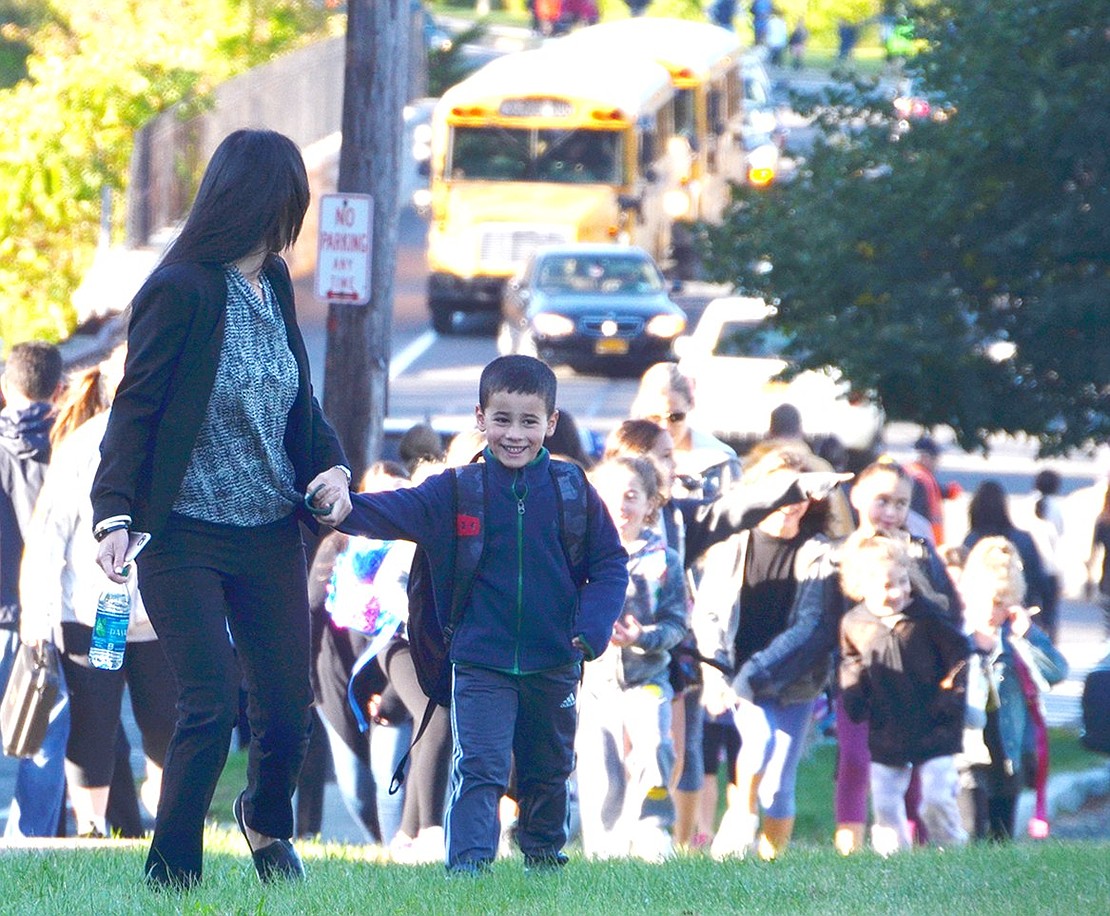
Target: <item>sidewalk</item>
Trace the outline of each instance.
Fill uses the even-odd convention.
[[[1096,604],[1081,600],[1064,598],[1060,605],[1060,622],[1057,647],[1069,662],[1069,677],[1053,688],[1045,698],[1046,717],[1050,727],[1079,727],[1081,715],[1081,695],[1086,674],[1110,651],[1110,642],[1106,636],[1103,610]]]

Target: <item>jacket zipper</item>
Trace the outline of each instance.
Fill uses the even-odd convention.
[[[523,481],[524,469],[519,469],[512,485],[512,493],[517,502],[517,622],[514,658],[513,673],[520,673],[521,669],[520,649],[523,624],[523,602],[524,580],[523,574],[525,498],[527,494],[527,484]],[[522,489],[518,494],[517,483],[522,483]]]

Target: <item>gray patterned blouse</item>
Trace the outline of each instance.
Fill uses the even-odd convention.
[[[227,312],[217,374],[207,407],[173,511],[200,520],[238,526],[253,526],[271,523],[291,513],[300,497],[295,490],[295,472],[283,442],[288,416],[298,388],[298,368],[288,345],[285,328],[273,291],[265,276],[261,275],[262,298],[233,264],[225,267],[228,289]]]

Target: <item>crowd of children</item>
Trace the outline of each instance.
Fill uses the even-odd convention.
[[[562,678],[578,720],[572,741],[558,713],[541,726],[557,739],[578,805],[570,807],[584,856],[662,861],[681,849],[705,848],[718,858],[781,856],[793,834],[795,772],[822,698],[831,697],[838,745],[835,846],[846,855],[869,845],[884,856],[925,841],[942,847],[1013,835],[1015,794],[1026,782],[1043,785],[1045,767],[1041,694],[1066,674],[1066,664],[1028,609],[1019,548],[1005,538],[989,535],[970,554],[959,585],[937,551],[931,524],[910,510],[914,478],[897,462],[884,457],[856,475],[838,474],[797,440],[770,440],[744,458],[742,476],[732,451],[686,423],[694,395],[671,366],[659,366],[646,374],[630,418],[611,432],[602,460],[588,471],[608,580],[579,579],[578,590],[600,585],[587,608],[608,631],[600,644],[552,606],[561,634],[547,626],[532,636],[579,647],[582,682]],[[452,852],[452,827],[447,828],[448,869],[481,872],[497,853],[499,793],[515,798],[513,836],[530,867],[562,865],[564,842],[548,819],[542,840],[534,832],[526,737],[518,714],[535,672],[519,664],[534,649],[522,636],[501,667],[455,654],[455,727],[475,729],[477,718],[465,710],[478,696],[506,713],[496,735],[482,734],[478,752],[459,734],[446,822],[475,781],[486,800],[465,809],[484,826],[454,829],[468,844]],[[554,384],[538,361],[514,357],[488,367],[477,417],[486,437],[484,457],[504,479],[509,506],[499,527],[527,518],[549,456],[543,445],[555,427]],[[428,497],[360,498],[343,529],[383,536],[436,516],[435,484],[424,484]],[[497,641],[509,606],[524,620],[535,610],[503,581],[469,605],[475,627]],[[564,556],[525,541],[517,572],[550,583],[552,570],[533,569],[529,548],[573,578]],[[716,824],[718,758],[729,747],[730,788],[722,821]],[[465,764],[467,751],[487,756],[471,771]],[[547,671],[558,681],[568,669],[557,665]],[[623,577],[611,564],[625,554]],[[510,575],[502,563],[492,582]]]
[[[378,464],[352,499],[353,509],[318,549],[308,588],[320,629],[314,685],[345,802],[370,841],[387,844],[395,862],[445,861],[451,874],[478,874],[514,845],[532,871],[561,868],[574,823],[584,856],[662,861],[681,851],[709,850],[716,859],[782,856],[793,834],[797,766],[824,699],[833,711],[838,749],[834,844],[845,855],[868,846],[884,856],[923,842],[945,847],[1015,835],[1015,800],[1026,783],[1039,789],[1032,836],[1047,835],[1043,804],[1048,762],[1042,694],[1067,675],[1067,664],[1036,620],[1027,543],[985,494],[973,519],[962,568],[941,561],[930,523],[911,511],[914,477],[885,457],[855,475],[835,471],[798,439],[768,439],[740,461],[730,448],[688,424],[694,392],[671,365],[647,372],[629,418],[610,434],[602,460],[592,467],[576,436],[552,455],[558,424],[555,375],[539,359],[510,355],[487,365],[480,382],[475,437],[456,448],[458,465],[479,461],[481,510],[462,509],[457,478],[435,442],[423,444],[411,467]],[[406,629],[411,543],[416,544],[438,608],[461,609],[450,636],[451,706],[428,704],[424,737],[412,746],[403,805],[383,790],[425,709]],[[717,774],[723,754],[730,783],[720,824]],[[458,556],[476,544],[473,577],[461,582]],[[580,534],[570,537],[568,517],[580,503]]]

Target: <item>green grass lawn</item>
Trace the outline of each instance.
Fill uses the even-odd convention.
[[[499,861],[488,876],[448,880],[440,866],[405,867],[368,862],[360,849],[302,843],[309,879],[304,885],[263,887],[256,879],[237,835],[213,829],[206,838],[206,871],[203,886],[185,895],[149,893],[139,879],[144,852],[139,848],[0,854],[0,880],[6,890],[0,913],[31,914],[297,914],[415,913],[608,914],[820,913],[977,914],[1104,914],[1110,907],[1110,844],[1027,843],[1010,846],[980,846],[951,852],[919,851],[884,860],[867,853],[844,860],[829,848],[796,847],[781,861],[716,863],[704,857],[680,858],[659,866],[633,862],[590,863],[576,858],[558,875],[525,876],[518,860]]]
[[[202,887],[183,896],[149,893],[139,880],[146,849],[142,844],[91,849],[0,852],[0,914],[221,914],[277,914],[343,916],[348,913],[675,914],[755,913],[1014,914],[1081,914],[1110,912],[1110,843],[1049,841],[948,851],[920,850],[884,861],[867,852],[845,860],[831,849],[834,744],[821,742],[810,749],[799,772],[797,841],[782,861],[717,863],[696,854],[656,866],[631,861],[592,863],[572,855],[571,864],[558,876],[525,876],[518,859],[498,862],[490,875],[473,879],[447,879],[440,866],[413,867],[382,864],[377,848],[299,842],[310,877],[306,885],[265,887],[259,885],[231,815],[231,802],[245,783],[245,753],[233,752],[217,789],[206,839],[205,879]],[[1105,759],[1084,750],[1069,730],[1052,732],[1054,773],[1105,765]]]
[[[810,747],[799,768],[795,836],[800,842],[820,845],[830,843],[834,830],[833,808],[835,761],[835,743],[824,741]],[[1051,773],[1079,771],[1105,765],[1105,758],[1083,748],[1073,730],[1053,729],[1050,733]],[[230,756],[216,791],[210,811],[210,819],[220,824],[233,825],[232,804],[236,796],[246,783],[246,752],[234,752]]]

